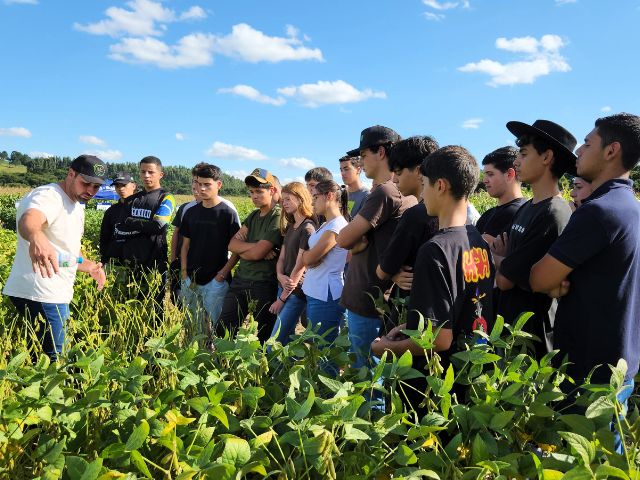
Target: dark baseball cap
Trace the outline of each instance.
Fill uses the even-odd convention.
[[[135,182],[134,181],[132,177],[129,173],[123,172],[118,172],[113,178],[113,184],[124,184],[122,185]]]
[[[250,175],[245,178],[245,184],[250,187],[268,187],[275,186],[275,180],[273,175],[265,169],[257,168],[252,171]]]
[[[355,157],[359,156],[361,150],[386,144],[398,142],[401,138],[399,134],[390,128],[379,125],[374,125],[376,126],[369,127],[363,130],[360,137],[360,144],[358,148],[348,151],[347,155],[351,157]]]
[[[96,183],[100,184],[104,183],[107,171],[106,165],[102,160],[95,156],[86,154],[83,154],[74,159],[69,167],[80,174],[85,181],[92,183]]]

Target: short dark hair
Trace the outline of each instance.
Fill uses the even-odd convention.
[[[564,174],[566,170],[566,165],[559,159],[563,153],[560,148],[540,137],[533,134],[525,134],[516,139],[516,144],[520,149],[527,145],[532,145],[538,154],[541,154],[548,150],[552,151],[554,156],[550,171],[555,178],[561,178]]]
[[[154,156],[146,156],[140,160],[139,164],[153,164],[157,165],[161,170],[162,168],[162,163],[160,159]]]
[[[222,173],[220,168],[215,165],[205,163],[201,163],[194,167],[195,172],[194,176],[202,178],[208,178],[218,181],[222,179]]]
[[[331,172],[325,167],[316,167],[309,170],[305,175],[305,182],[313,181],[320,182],[328,180],[333,180],[333,176]]]
[[[199,168],[203,166],[208,165],[206,162],[200,162],[196,164],[191,170],[192,177],[198,176],[197,175],[197,173],[196,173]]]
[[[484,157],[482,161],[482,166],[491,165],[502,173],[506,173],[510,169],[514,169],[514,162],[518,155],[518,149],[511,146],[506,146],[497,149],[491,152]]]
[[[392,171],[406,169],[414,169],[420,166],[425,158],[439,148],[437,141],[432,136],[414,136],[401,140],[390,148],[388,152],[388,159],[389,169]]]
[[[361,161],[359,156],[356,156],[352,157],[348,155],[347,155],[345,156],[344,156],[339,159],[339,163],[346,162],[350,162],[352,166],[356,168],[360,168],[361,166]]]
[[[602,148],[614,142],[619,142],[621,146],[622,163],[625,170],[629,171],[633,169],[640,159],[640,117],[635,115],[624,112],[605,117],[598,118],[595,123],[598,133],[602,140],[601,144]]]
[[[470,194],[474,191],[478,184],[480,172],[478,164],[475,158],[468,150],[461,146],[446,146],[437,150],[424,159],[420,167],[420,170],[423,176],[427,177],[428,181],[432,184],[439,179],[444,179],[448,181],[451,186],[451,193],[454,198],[458,200],[468,198]]]

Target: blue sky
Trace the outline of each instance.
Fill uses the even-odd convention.
[[[640,113],[638,45],[639,45],[640,0],[475,0],[329,1],[317,3],[285,0],[264,1],[134,0],[0,0],[0,68],[0,150],[72,156],[91,151],[108,161],[137,161],[145,155],[155,154],[167,164],[188,166],[206,160],[239,177],[259,166],[267,168],[284,180],[299,178],[311,166],[326,166],[338,173],[338,158],[357,145],[361,129],[378,123],[395,129],[403,136],[431,134],[443,145],[458,144],[468,147],[480,161],[485,154],[514,140],[503,125],[510,120],[552,119],[569,129],[580,140],[590,131],[597,117],[621,111]]]

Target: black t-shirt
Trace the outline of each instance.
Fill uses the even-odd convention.
[[[420,317],[417,312],[437,326],[441,325],[453,331],[452,347],[448,352],[439,352],[444,361],[457,350],[459,342],[471,337],[474,330],[490,332],[494,321],[493,292],[495,269],[489,247],[475,227],[470,225],[441,229],[420,248],[415,264],[414,275],[408,308],[407,329],[417,329]]]
[[[601,365],[592,375],[592,382],[608,384],[611,374],[607,364],[616,365],[619,358],[624,358],[628,366],[626,379],[632,379],[638,371],[640,356],[639,342],[640,338],[640,204],[633,195],[631,180],[616,179],[603,183],[590,195],[574,213],[562,234],[550,249],[549,254],[573,270],[569,276],[570,286],[569,292],[559,302],[554,333],[554,347],[561,351],[558,361],[568,353],[570,364],[567,372],[579,382],[584,379],[593,367]]]
[[[223,201],[214,207],[206,208],[200,203],[188,209],[185,213],[180,226],[180,233],[186,238],[190,238],[189,250],[187,256],[187,273],[199,285],[204,285],[213,280],[219,270],[223,268],[228,259],[228,245],[233,236],[240,229],[235,212]],[[227,281],[231,280],[229,275]]]
[[[396,185],[389,180],[376,186],[364,202],[358,214],[371,225],[371,229],[367,232],[366,236],[369,243],[366,249],[352,256],[346,276],[344,288],[340,300],[341,305],[359,315],[372,318],[381,317],[371,296],[377,298],[391,286],[391,281],[379,281],[375,272],[385,248],[390,240],[399,221],[405,210],[416,204],[416,198],[412,196],[402,196]]]
[[[507,231],[517,211],[527,200],[523,198],[518,198],[501,205],[491,208],[482,214],[476,224],[478,231],[482,234],[487,234],[493,237],[495,237],[502,233]]]
[[[433,216],[428,215],[425,205],[421,200],[418,204],[406,210],[399,221],[381,259],[380,264],[381,269],[386,273],[393,276],[405,265],[413,267],[415,263],[419,248],[435,234],[438,230],[438,218]]]
[[[181,204],[178,208],[176,213],[173,219],[172,224],[176,228],[180,229],[182,221],[184,215],[188,209],[199,203],[194,200],[186,203]],[[183,242],[183,237],[180,231],[178,232],[175,249],[176,255],[176,259],[177,267],[179,270],[180,255]]]
[[[499,301],[498,314],[502,315],[507,323],[514,324],[519,315],[524,312],[533,312],[534,316],[524,326],[525,331],[539,337],[542,343],[536,343],[536,355],[539,359],[547,352],[546,339],[552,331],[557,302],[545,294],[531,292],[529,280],[531,267],[544,256],[567,224],[571,213],[568,203],[560,197],[555,196],[534,204],[530,199],[517,211],[510,229],[507,247],[507,254],[500,267],[501,274],[515,284],[513,288],[501,292]]]
[[[127,204],[131,197],[129,199],[121,200],[109,207],[105,212],[102,220],[99,244],[99,249],[102,263],[106,264],[112,259],[118,260],[122,258],[122,248],[125,240],[116,238],[114,227],[125,220],[129,213],[129,207]]]

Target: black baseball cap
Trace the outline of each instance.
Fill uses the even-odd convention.
[[[123,184],[133,183],[134,181],[132,177],[129,173],[123,172],[119,172],[114,176],[112,181],[114,185],[117,184]]]
[[[102,184],[104,183],[107,170],[105,163],[97,157],[92,155],[84,154],[74,159],[69,167],[82,176],[83,179],[88,182]]]
[[[369,127],[363,130],[360,137],[360,144],[358,148],[348,151],[347,155],[351,157],[356,157],[360,155],[360,151],[364,149],[390,143],[395,143],[401,140],[401,138],[399,134],[390,128],[379,125],[374,125],[376,126]]]

